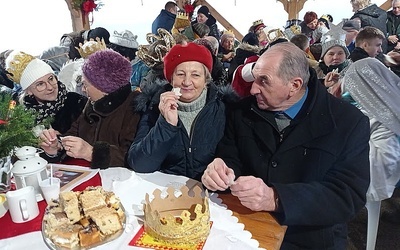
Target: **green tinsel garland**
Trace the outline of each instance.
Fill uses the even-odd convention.
[[[20,105],[16,105],[12,112],[12,116],[5,122],[9,108],[9,104],[12,99],[11,95],[7,93],[0,93],[0,158],[8,155],[17,147],[28,146],[32,146],[37,147],[39,143],[39,138],[35,136],[32,130],[36,125],[35,118],[35,111],[28,111],[24,110],[24,107]]]

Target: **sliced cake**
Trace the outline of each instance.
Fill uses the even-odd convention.
[[[71,224],[78,222],[81,218],[81,215],[79,207],[78,196],[76,192],[71,191],[68,191],[60,193],[60,204],[62,208],[69,220]]]
[[[122,225],[119,216],[115,210],[111,208],[107,207],[102,208],[91,211],[88,212],[88,216],[92,219],[100,230],[102,234],[106,235],[110,235],[115,233],[122,229]]]

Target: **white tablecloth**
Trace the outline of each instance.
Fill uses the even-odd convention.
[[[151,194],[154,189],[166,190],[167,186],[173,186],[176,188],[186,185],[190,188],[196,185],[196,181],[181,176],[169,175],[158,172],[149,174],[137,174],[124,168],[112,168],[114,169],[101,170],[100,173],[103,187],[107,190],[114,191],[121,200],[127,214],[127,222],[125,231],[118,239],[95,248],[96,250],[101,249],[107,250],[114,249],[127,249],[132,250],[143,249],[149,249],[130,246],[128,244],[139,229],[142,224],[141,219],[142,212],[140,208],[146,193]],[[210,193],[210,212],[213,223],[210,234],[204,246],[203,250],[213,250],[217,249],[221,250],[238,249],[244,250],[251,249],[260,249],[258,241],[251,239],[252,236],[250,232],[244,230],[244,224],[238,223],[238,219],[232,215],[232,211],[226,209],[226,206],[222,204],[216,193]],[[23,249],[36,250],[48,249],[42,238],[42,233],[38,231],[6,239],[0,240],[0,250],[21,250]]]

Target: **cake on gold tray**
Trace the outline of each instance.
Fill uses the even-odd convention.
[[[46,244],[52,249],[75,249],[79,250],[88,249],[108,242],[115,239],[121,235],[125,226],[126,218],[124,209],[120,201],[113,192],[107,192],[101,187],[89,187],[80,192],[67,191],[60,193],[59,200],[49,205],[46,209],[42,225],[42,234]]]

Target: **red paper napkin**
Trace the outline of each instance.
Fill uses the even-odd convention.
[[[147,234],[144,230],[143,224],[137,233],[130,242],[129,245],[131,246],[135,246],[154,249],[159,250],[202,250],[204,246],[205,242],[205,241],[200,242],[196,245],[179,245],[167,244],[159,242],[158,242],[151,236]],[[210,227],[212,226],[212,222],[210,222]]]
[[[41,231],[42,225],[42,221],[46,207],[47,207],[47,204],[44,200],[39,202],[38,203],[40,213],[36,218],[28,222],[22,223],[16,223],[12,222],[11,217],[9,211],[0,219],[0,239],[8,238],[35,231]],[[101,178],[98,172],[94,177],[83,183],[79,185],[72,190],[76,191],[80,191],[84,190],[87,186],[97,186],[101,185]]]

